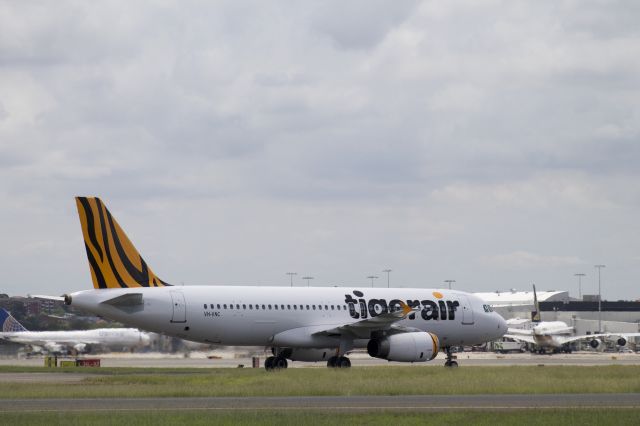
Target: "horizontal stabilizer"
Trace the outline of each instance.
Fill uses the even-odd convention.
[[[142,293],[127,293],[107,300],[100,303],[111,305],[116,307],[120,307],[137,306],[143,304],[143,300]]]
[[[40,299],[57,301],[62,302],[65,300],[63,296],[59,296],[41,295],[33,295],[29,296],[32,298],[36,298]]]

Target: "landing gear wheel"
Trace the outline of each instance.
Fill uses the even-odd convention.
[[[274,362],[275,358],[274,356],[270,356],[266,358],[264,365],[266,370],[268,371],[272,371],[274,368]]]
[[[342,356],[337,359],[336,366],[339,368],[349,368],[351,367],[351,363],[349,359],[349,358]]]
[[[330,368],[336,368],[337,366],[338,357],[337,356],[333,356],[329,358],[327,362],[327,367]]]
[[[285,369],[288,367],[288,363],[286,359],[281,357],[276,357],[273,362],[273,365],[274,369],[278,370],[281,369]]]
[[[451,360],[453,361],[446,361],[445,363],[445,367],[452,368],[457,368],[458,366],[458,365],[457,361]]]

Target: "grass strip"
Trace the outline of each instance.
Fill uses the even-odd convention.
[[[479,411],[415,412],[322,413],[305,411],[297,412],[277,412],[273,411],[239,412],[202,411],[190,412],[151,412],[120,412],[98,413],[94,412],[78,413],[53,413],[47,412],[25,413],[0,413],[0,423],[15,425],[64,425],[68,426],[83,425],[123,425],[135,426],[142,425],[157,426],[183,424],[194,426],[215,424],[220,425],[299,425],[303,424],[330,425],[334,424],[396,426],[421,424],[428,425],[457,425],[466,426],[470,424],[483,426],[508,425],[565,425],[570,424],[591,425],[614,424],[636,424],[640,414],[640,409],[590,409],[584,410],[570,409],[564,410],[548,409],[538,410],[526,410],[513,411]]]
[[[85,369],[68,370],[86,374],[76,383],[67,383],[63,386],[49,378],[36,382],[25,383],[17,381],[0,387],[0,398],[84,398],[139,397],[292,396],[389,395],[505,394],[550,393],[621,393],[640,392],[640,366],[555,366],[467,367],[455,369],[445,369],[401,367],[363,367],[346,370],[330,369],[292,369],[270,373],[257,369],[199,369],[195,372],[189,371],[158,372],[157,369],[142,370],[117,369],[111,372]],[[0,372],[0,383],[4,379]]]

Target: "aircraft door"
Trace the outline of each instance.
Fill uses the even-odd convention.
[[[474,324],[474,315],[473,310],[469,301],[467,297],[461,294],[460,299],[462,310],[462,325],[470,325]]]
[[[171,323],[182,323],[186,322],[186,305],[184,295],[181,291],[170,291],[172,302],[172,314]]]

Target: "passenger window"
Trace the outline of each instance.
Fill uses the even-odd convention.
[[[229,309],[233,309],[233,304],[230,304],[229,307]]]
[[[312,305],[313,310],[317,309],[316,308],[316,305]]]
[[[253,308],[252,304],[249,304],[249,309],[252,310]]]
[[[220,304],[217,304],[217,308],[220,309]]]
[[[325,310],[328,310],[328,306],[326,305],[324,306]]]
[[[245,311],[246,309],[246,304],[243,304],[242,306]]]
[[[334,307],[334,305],[331,305],[331,310],[335,310]]]
[[[256,305],[256,310],[259,310],[260,309],[260,305]]]
[[[322,305],[318,305],[318,309],[321,310],[322,310]]]
[[[266,309],[266,308],[264,304],[262,306],[263,311],[264,310]]]
[[[297,305],[293,305],[294,310],[297,310]]]
[[[272,308],[272,307],[269,303],[268,308],[270,311]]]
[[[287,310],[291,310],[291,305],[287,305]]]
[[[281,304],[281,309],[284,310],[285,309],[283,304],[282,306]]]
[[[277,310],[278,310],[278,305],[276,305],[278,304],[274,305],[274,309]]]
[[[236,309],[240,309],[240,305],[238,304],[236,304]]]
[[[207,304],[204,304],[204,309],[207,309]]]

